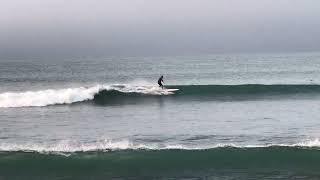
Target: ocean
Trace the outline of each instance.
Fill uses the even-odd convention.
[[[258,179],[320,179],[320,53],[266,53],[264,54],[229,54],[186,56],[146,57],[120,57],[92,58],[0,60],[0,180],[45,180],[148,179],[182,179],[186,180],[203,179],[209,180]],[[165,90],[158,87],[157,80],[163,74]],[[170,93],[167,89],[180,89]]]

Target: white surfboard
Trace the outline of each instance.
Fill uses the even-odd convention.
[[[169,92],[179,91],[178,90],[180,89],[163,89]]]

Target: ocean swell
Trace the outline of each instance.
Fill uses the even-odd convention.
[[[296,179],[317,179],[320,175],[318,172],[320,159],[319,140],[314,141],[294,144],[250,145],[240,146],[228,144],[220,144],[212,145],[211,148],[190,148],[179,144],[165,146],[161,148],[145,144],[135,145],[128,141],[112,142],[108,141],[88,144],[72,145],[67,142],[50,146],[42,145],[0,144],[0,177],[7,179],[101,179],[137,179],[152,179],[161,177],[165,179],[184,179],[187,177],[197,177],[191,179],[200,179],[204,177],[213,177],[209,179],[224,179],[228,173],[231,179],[265,179]],[[247,175],[253,175],[253,178],[247,178]]]
[[[129,102],[133,99],[134,103],[140,100],[144,101],[146,98],[150,99],[155,97],[158,98],[163,96],[176,98],[176,100],[184,100],[201,98],[207,100],[220,100],[225,101],[266,99],[291,98],[297,98],[309,96],[316,97],[316,95],[320,95],[320,85],[303,84],[301,85],[271,85],[255,84],[233,85],[178,85],[166,86],[166,89],[162,89],[156,86],[138,86],[125,84],[111,85],[106,85],[102,84],[97,86],[60,89],[52,89],[35,91],[19,92],[5,92],[0,94],[0,108],[9,107],[20,107],[45,106],[59,104],[69,104],[91,100],[95,102],[104,104],[108,103]],[[169,91],[168,89],[179,89],[179,91]]]

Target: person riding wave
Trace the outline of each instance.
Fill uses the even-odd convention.
[[[164,88],[162,83],[164,83],[163,78],[163,74],[158,80],[159,87]]]

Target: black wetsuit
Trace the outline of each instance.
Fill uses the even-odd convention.
[[[163,76],[161,76],[158,80],[158,82],[159,86],[163,88],[163,83],[162,85],[163,81]]]

